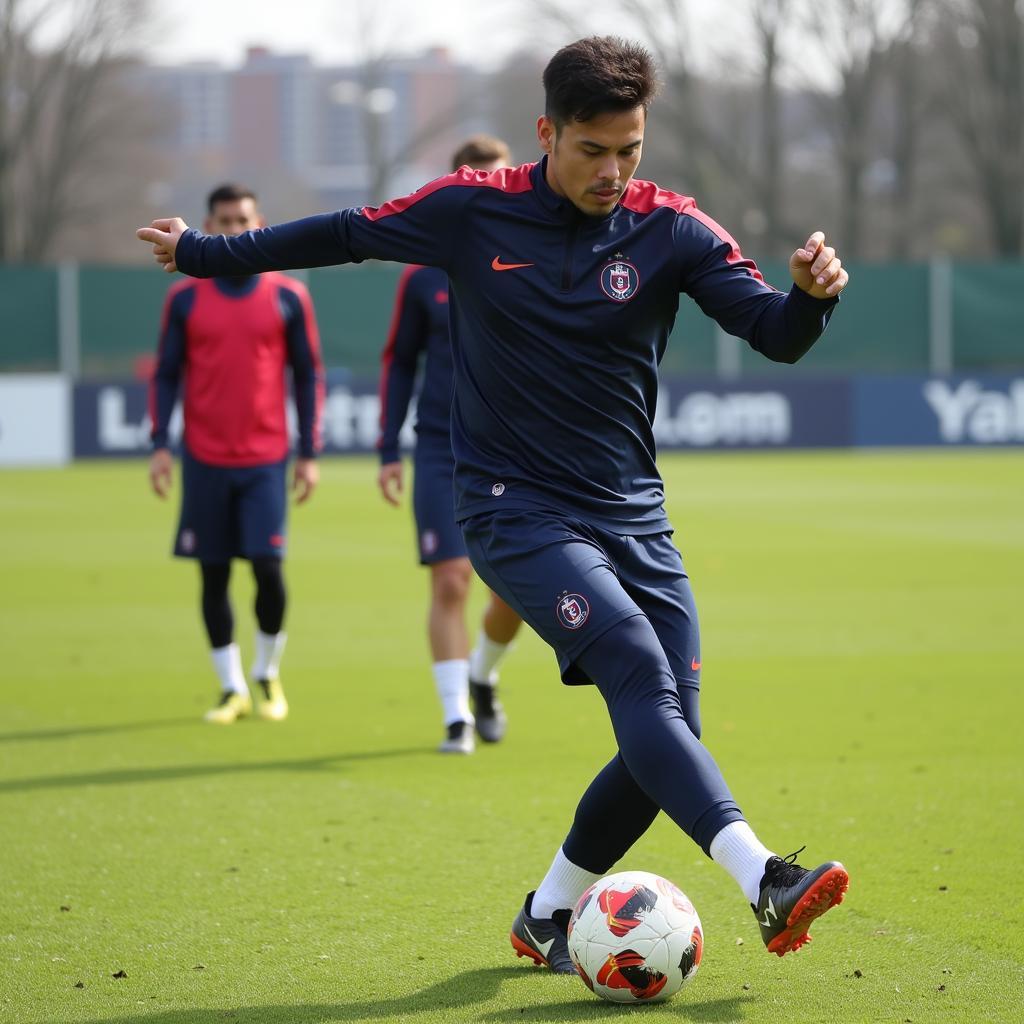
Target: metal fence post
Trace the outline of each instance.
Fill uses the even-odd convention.
[[[65,262],[58,265],[58,322],[59,370],[73,381],[78,378],[81,366],[81,345],[79,289],[79,265],[73,262]]]
[[[947,255],[937,255],[929,261],[929,369],[932,374],[950,375],[954,369],[952,264]]]
[[[719,379],[733,380],[739,378],[742,372],[742,366],[741,362],[742,352],[740,341],[726,332],[721,326],[716,323],[714,329],[716,372]]]

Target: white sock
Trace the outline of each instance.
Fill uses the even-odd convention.
[[[251,675],[254,680],[270,679],[277,678],[279,671],[279,666],[287,638],[287,634],[283,632],[275,634],[266,634],[261,631],[256,630],[256,652],[251,671]]]
[[[569,861],[560,846],[547,873],[534,894],[530,911],[531,916],[541,918],[550,918],[556,910],[572,909],[587,888],[603,876],[586,870]]]
[[[442,704],[445,727],[457,721],[463,721],[471,724],[475,721],[469,707],[468,692],[468,662],[465,658],[433,662],[433,671],[437,692]]]
[[[498,678],[496,667],[511,647],[511,643],[500,643],[493,640],[487,635],[485,630],[481,626],[478,636],[476,645],[470,655],[469,666],[469,678],[478,683],[496,685]]]
[[[233,643],[224,647],[211,649],[211,657],[215,669],[220,681],[222,691],[233,691],[240,694],[247,694],[248,692],[241,661],[240,650],[237,644]]]
[[[736,821],[727,825],[715,836],[710,845],[711,858],[720,865],[735,879],[750,903],[756,905],[760,892],[760,885],[766,862],[774,854],[762,845],[745,821]]]

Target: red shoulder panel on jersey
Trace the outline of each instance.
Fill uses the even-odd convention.
[[[285,273],[277,271],[263,273],[261,276],[276,285],[284,287],[300,296],[308,295],[308,289],[302,281]]]
[[[623,207],[637,213],[650,213],[661,207],[666,207],[696,220],[711,231],[718,239],[730,247],[725,261],[730,264],[745,263],[750,274],[757,280],[763,282],[763,277],[754,263],[743,256],[735,239],[718,223],[698,208],[693,198],[662,189],[653,182],[633,179],[627,188],[621,201]]]
[[[470,186],[487,187],[509,193],[519,193],[529,191],[532,187],[530,172],[535,164],[530,163],[513,168],[503,168],[490,172],[471,169],[465,166],[453,173],[432,181],[409,195],[386,203],[377,208],[365,207],[359,212],[372,222],[387,216],[400,213],[416,203],[443,188],[455,186]]]
[[[641,179],[632,179],[626,189],[620,202],[623,207],[637,213],[650,213],[663,206],[673,209],[679,213],[687,213],[696,208],[695,200],[691,197],[675,193],[661,188],[654,182]]]

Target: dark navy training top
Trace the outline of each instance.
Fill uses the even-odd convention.
[[[426,443],[449,449],[453,372],[448,311],[449,301],[447,276],[436,267],[411,266],[404,271],[399,281],[389,336],[383,351],[380,384],[381,417],[380,458],[382,465],[399,460],[399,435],[407,414],[421,357],[425,357],[423,377],[416,409],[417,445]]]
[[[648,534],[668,529],[652,427],[658,388],[657,368],[674,323],[680,293],[688,293],[706,314],[772,360],[795,362],[822,333],[836,300],[816,300],[795,286],[787,295],[769,287],[727,233],[686,198],[639,179],[629,183],[617,207],[605,217],[587,217],[545,183],[545,161],[489,172],[462,168],[380,208],[349,209],[230,237],[209,237],[190,229],[179,241],[175,261],[183,272],[201,277],[382,259],[440,267],[448,275],[455,384],[451,423],[457,518],[498,510],[534,508],[558,510],[622,534]]]

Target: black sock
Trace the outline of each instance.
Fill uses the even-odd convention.
[[[252,560],[252,568],[257,587],[255,602],[255,612],[260,631],[268,635],[276,635],[282,630],[286,605],[286,592],[283,577],[281,559],[276,557],[263,557]]]
[[[211,647],[215,649],[222,648],[231,643],[233,634],[233,616],[228,593],[228,585],[230,577],[230,562],[223,563],[201,563],[202,594],[201,601],[203,618]]]

